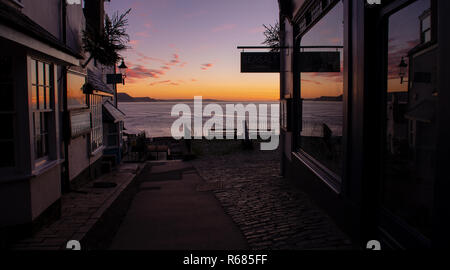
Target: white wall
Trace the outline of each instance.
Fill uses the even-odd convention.
[[[61,196],[61,186],[60,173],[61,169],[60,165],[55,167],[36,178],[31,178],[30,181],[31,205],[31,217],[33,221],[36,218],[41,214],[51,205],[57,201]]]
[[[103,153],[102,151],[96,155],[89,158],[89,147],[88,136],[81,136],[71,140],[69,147],[69,172],[70,180],[72,180],[76,177],[87,168],[91,164],[95,163],[101,157]]]

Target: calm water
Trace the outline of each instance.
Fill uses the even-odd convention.
[[[144,102],[142,103],[119,103],[119,109],[123,111],[126,115],[125,126],[128,129],[145,131],[148,136],[153,137],[167,137],[171,136],[170,130],[173,123],[178,117],[171,117],[171,111],[173,106],[180,102]],[[323,123],[329,125],[335,135],[340,135],[342,132],[342,102],[322,102],[304,101],[304,127],[303,134],[309,134],[313,135],[314,131],[318,124]],[[278,104],[274,102],[256,102],[255,105],[264,104],[268,104],[268,119],[270,122],[270,104]],[[223,117],[226,117],[225,105],[232,102],[214,102],[222,107],[224,113]],[[189,105],[193,116],[200,117],[200,115],[194,115],[193,103],[184,103]],[[210,117],[203,117],[203,122],[207,121]],[[236,103],[241,103],[245,105],[249,103],[243,102],[233,102]],[[204,102],[204,108],[208,103]]]

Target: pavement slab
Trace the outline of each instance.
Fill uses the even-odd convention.
[[[230,250],[247,249],[247,244],[239,229],[230,217],[224,211],[222,207],[212,192],[202,192],[197,190],[198,186],[204,183],[190,163],[182,162],[168,162],[157,166],[149,164],[145,175],[139,175],[141,183],[126,216],[112,242],[110,249],[115,250]],[[169,177],[171,172],[179,172],[181,176],[173,179]]]

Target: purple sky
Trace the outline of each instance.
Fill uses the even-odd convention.
[[[131,69],[127,87],[118,90],[138,96],[147,96],[164,98],[191,97],[195,95],[201,95],[213,98],[227,97],[261,99],[276,98],[279,91],[279,76],[275,74],[240,74],[240,57],[236,45],[260,45],[264,39],[262,24],[274,24],[278,17],[278,5],[277,0],[149,0],[114,0],[105,3],[107,14],[117,12],[121,13],[132,7],[128,30],[133,48],[124,53],[125,59]]]

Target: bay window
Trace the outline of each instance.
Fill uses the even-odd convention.
[[[33,136],[35,156],[35,160],[47,159],[49,151],[50,146],[49,141],[49,129],[52,124],[51,121],[53,118],[53,92],[54,68],[51,64],[32,59],[31,62],[31,97],[32,105],[31,103],[32,116]]]

